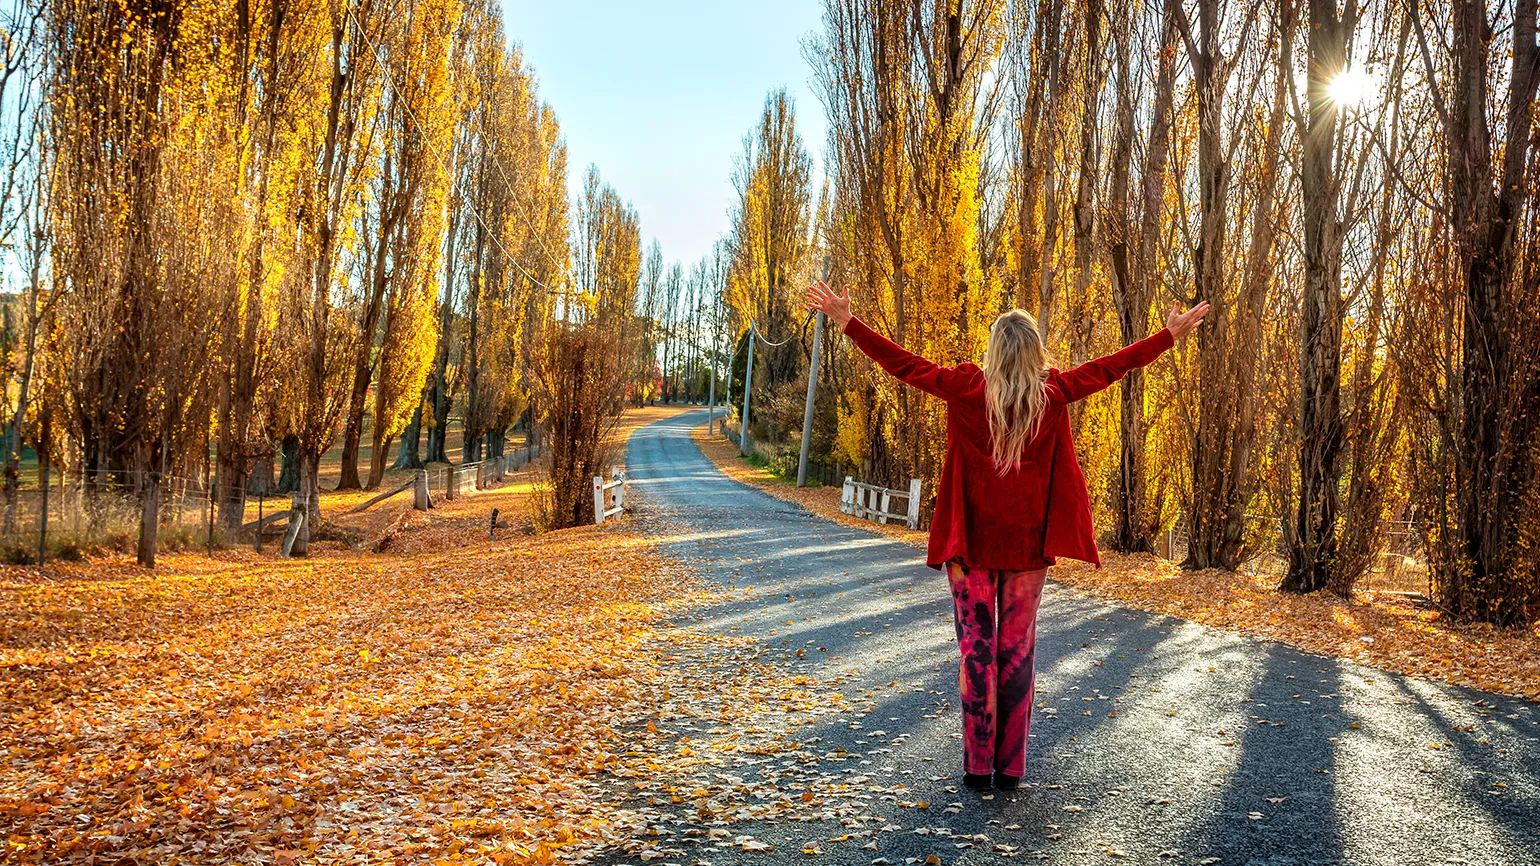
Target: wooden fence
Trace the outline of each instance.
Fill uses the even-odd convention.
[[[886,524],[891,520],[903,520],[910,529],[919,528],[921,493],[921,481],[917,478],[911,479],[908,490],[890,489],[857,481],[846,475],[841,498],[841,509],[843,513]],[[891,511],[890,506],[894,498],[907,499],[907,509],[901,513]]]
[[[601,524],[608,518],[617,516],[623,512],[626,482],[626,477],[623,471],[617,468],[613,472],[613,480],[606,483],[601,476],[595,476],[593,480],[595,524]],[[612,506],[606,503],[613,502]]]

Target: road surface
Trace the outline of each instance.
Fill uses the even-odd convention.
[[[712,833],[685,804],[657,830],[669,841],[665,862],[723,864],[801,861],[833,863],[994,863],[998,862],[1278,864],[1540,864],[1540,707],[1523,701],[1401,676],[1160,615],[1125,609],[1050,582],[1039,616],[1038,691],[1024,788],[984,800],[961,785],[956,653],[946,581],[909,545],[831,522],[723,476],[698,450],[689,433],[706,419],[703,410],[669,418],[634,432],[629,444],[630,479],[642,502],[635,520],[671,524],[673,552],[722,586],[755,586],[754,597],[725,601],[685,627],[753,637],[790,669],[821,677],[848,670],[841,691],[862,698],[855,713],[823,717],[796,732],[832,762],[813,761],[822,777],[889,794],[858,799],[844,821],[773,820],[730,823]],[[778,771],[740,758],[723,762],[724,777],[753,783]],[[611,851],[604,863],[640,863],[637,857]],[[773,849],[743,851],[745,835]]]

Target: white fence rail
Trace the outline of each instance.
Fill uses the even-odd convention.
[[[851,476],[846,476],[841,497],[841,509],[843,513],[884,524],[894,521],[903,521],[911,529],[918,529],[920,516],[921,484],[919,478],[911,479],[908,491],[892,489],[856,481]],[[891,511],[892,499],[903,498],[908,506],[903,513]]]
[[[595,523],[600,525],[608,518],[619,515],[624,509],[626,478],[625,473],[618,468],[613,470],[613,480],[605,483],[602,476],[595,476],[593,480]],[[606,506],[607,500],[614,504]]]

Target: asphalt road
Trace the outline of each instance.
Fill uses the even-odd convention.
[[[916,548],[826,520],[724,477],[689,439],[706,414],[700,410],[636,430],[629,444],[630,476],[642,502],[635,519],[672,526],[675,553],[724,587],[755,587],[752,597],[736,595],[684,627],[753,637],[787,669],[825,677],[844,671],[841,690],[861,698],[852,713],[826,716],[797,729],[821,775],[890,795],[861,796],[842,821],[809,819],[735,822],[708,835],[687,808],[678,808],[656,831],[676,840],[668,863],[766,863],[797,859],[828,863],[992,863],[1015,859],[1060,863],[1361,864],[1540,864],[1540,705],[1401,676],[1168,617],[1122,608],[1050,582],[1039,615],[1038,689],[1024,789],[987,800],[962,788],[954,637],[945,578],[924,566]],[[776,772],[741,759],[722,765],[737,780]],[[746,835],[775,848],[746,851],[732,840]],[[615,851],[604,862],[642,862]],[[802,853],[814,841],[820,854]]]

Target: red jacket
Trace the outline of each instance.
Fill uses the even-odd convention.
[[[927,563],[935,568],[955,559],[973,568],[1019,571],[1046,568],[1062,556],[1100,565],[1088,492],[1072,439],[1067,406],[1110,386],[1131,370],[1149,364],[1174,344],[1173,335],[1164,329],[1109,356],[1086,363],[1068,371],[1050,370],[1046,384],[1048,401],[1038,434],[1025,448],[1021,461],[1002,478],[994,467],[985,400],[985,382],[982,368],[968,362],[951,369],[923,359],[881,336],[854,316],[843,329],[859,349],[893,376],[947,402],[947,449],[931,522]]]

